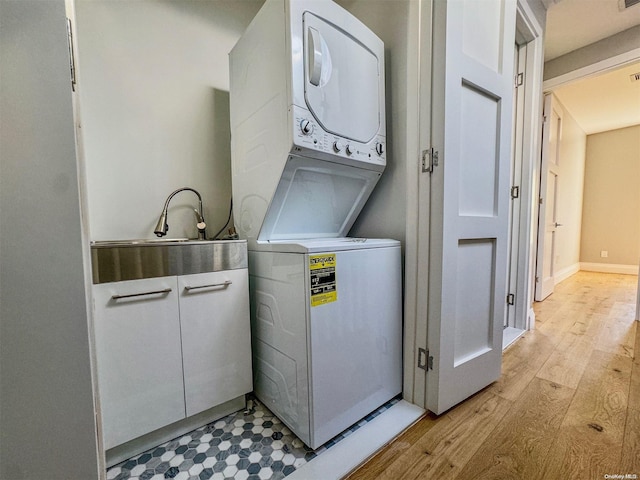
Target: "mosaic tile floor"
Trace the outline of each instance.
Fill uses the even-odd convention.
[[[247,410],[237,412],[193,431],[183,436],[168,442],[112,467],[107,472],[107,480],[163,480],[167,479],[182,480],[280,480],[334,445],[399,401],[399,397],[391,400],[359,422],[314,451],[305,446],[284,424],[255,398],[250,398],[247,403]]]

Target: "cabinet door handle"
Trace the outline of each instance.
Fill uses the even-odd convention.
[[[111,297],[113,301],[114,300],[129,298],[143,296],[159,294],[165,294],[170,292],[173,290],[170,288],[164,288],[166,289],[144,292],[131,294],[119,295],[114,295]]]
[[[228,280],[221,283],[208,284],[204,285],[192,286],[187,285],[183,288],[188,291],[207,288],[218,287],[226,287],[232,284],[232,281]]]

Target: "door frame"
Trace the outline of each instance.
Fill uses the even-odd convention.
[[[407,205],[407,222],[405,252],[404,366],[403,399],[424,408],[426,403],[426,371],[419,367],[421,352],[427,348],[427,295],[429,284],[429,240],[430,233],[429,210],[430,183],[428,175],[420,175],[422,154],[431,147],[431,96],[432,42],[431,33],[433,0],[421,0],[411,3],[410,9],[412,17],[418,19],[410,24],[410,38],[417,40],[409,44],[409,59],[415,59],[415,64],[408,62],[407,96],[418,101],[408,102],[407,115]],[[543,37],[544,30],[526,0],[518,0],[516,30],[525,36],[528,50],[525,81],[528,86],[525,95],[525,120],[522,131],[522,171],[518,261],[522,268],[518,269],[516,284],[516,327],[524,329],[533,328],[535,321],[533,309],[533,277],[534,267],[531,252],[535,250],[535,236],[537,229],[533,222],[537,217],[537,178],[539,174],[538,160],[541,148],[543,59],[544,50]]]
[[[523,138],[522,130],[524,121],[524,95],[527,85],[523,82],[526,74],[527,42],[519,33],[516,28],[516,41],[514,47],[514,74],[516,78],[514,86],[511,167],[511,179],[509,231],[507,290],[508,294],[514,294],[513,300],[507,302],[504,323],[504,329],[515,328],[515,293],[517,289],[518,253],[520,245],[520,233],[519,229],[521,212],[519,207],[522,199],[520,195],[522,163],[522,147],[521,143]],[[520,74],[523,74],[522,84],[518,83]]]
[[[429,263],[429,216],[424,214],[424,209],[428,210],[428,200],[430,196],[430,180],[419,174],[421,170],[421,151],[430,145],[431,117],[431,77],[432,37],[431,38],[433,0],[421,0],[410,3],[410,18],[417,20],[409,22],[409,39],[407,70],[407,99],[412,98],[416,101],[407,101],[407,156],[406,167],[407,187],[405,257],[404,320],[403,363],[403,399],[425,409],[426,395],[426,378],[425,371],[417,367],[420,353],[427,348],[427,302]]]
[[[525,94],[523,114],[524,122],[521,134],[522,154],[521,188],[519,243],[517,262],[520,266],[517,270],[515,301],[515,328],[526,330],[534,328],[535,318],[532,306],[535,269],[534,256],[537,234],[538,205],[537,198],[539,175],[539,159],[541,148],[542,116],[543,102],[542,92],[544,59],[543,29],[526,2],[518,0],[516,31],[526,42],[527,54],[525,70]]]
[[[517,256],[511,258],[510,270],[516,272],[514,293],[515,297],[514,313],[515,319],[513,327],[522,331],[534,328],[535,316],[532,307],[533,302],[535,270],[535,259],[530,258],[536,247],[538,206],[537,197],[537,183],[539,179],[539,158],[541,146],[542,118],[543,105],[542,92],[542,76],[544,60],[543,28],[537,21],[526,3],[519,1],[517,10],[516,39],[520,48],[526,48],[526,59],[523,67],[525,89],[523,107],[519,113],[523,125],[515,132],[519,139],[514,139],[514,143],[520,147],[521,164],[515,168],[520,168],[520,187],[519,230],[513,234],[518,237]],[[513,262],[517,264],[519,268],[514,268]]]

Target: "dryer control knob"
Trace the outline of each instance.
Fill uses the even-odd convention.
[[[341,152],[344,148],[344,144],[340,140],[336,140],[335,142],[334,140],[333,147],[334,151],[337,153]]]
[[[351,146],[353,145],[348,144],[346,147],[346,152],[348,155],[352,155],[355,151],[355,147]]]
[[[381,143],[377,143],[375,149],[377,154],[380,156],[384,153],[384,145]]]
[[[313,131],[313,126],[309,120],[305,119],[301,121],[300,126],[301,130],[304,135],[310,135]]]

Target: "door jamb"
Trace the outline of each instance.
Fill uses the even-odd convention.
[[[407,114],[406,118],[407,132],[407,160],[406,164],[407,186],[407,213],[405,251],[405,264],[403,366],[403,399],[424,408],[426,400],[426,372],[417,367],[421,350],[426,349],[427,335],[426,308],[420,294],[426,295],[428,278],[428,256],[419,252],[428,252],[429,227],[428,216],[422,219],[419,211],[429,205],[424,203],[429,197],[429,182],[420,175],[420,152],[430,145],[431,65],[431,36],[432,0],[421,0],[410,3],[409,37],[407,73]]]
[[[516,287],[516,327],[524,330],[534,328],[535,316],[532,308],[535,268],[535,245],[537,230],[536,226],[538,213],[538,202],[533,199],[537,197],[539,170],[538,162],[541,146],[542,108],[543,58],[544,54],[543,29],[525,0],[518,0],[517,9],[517,28],[527,41],[527,55],[525,73],[524,125],[522,131],[522,168],[521,191],[522,200],[520,208],[520,240],[518,262],[523,268],[518,268]]]

